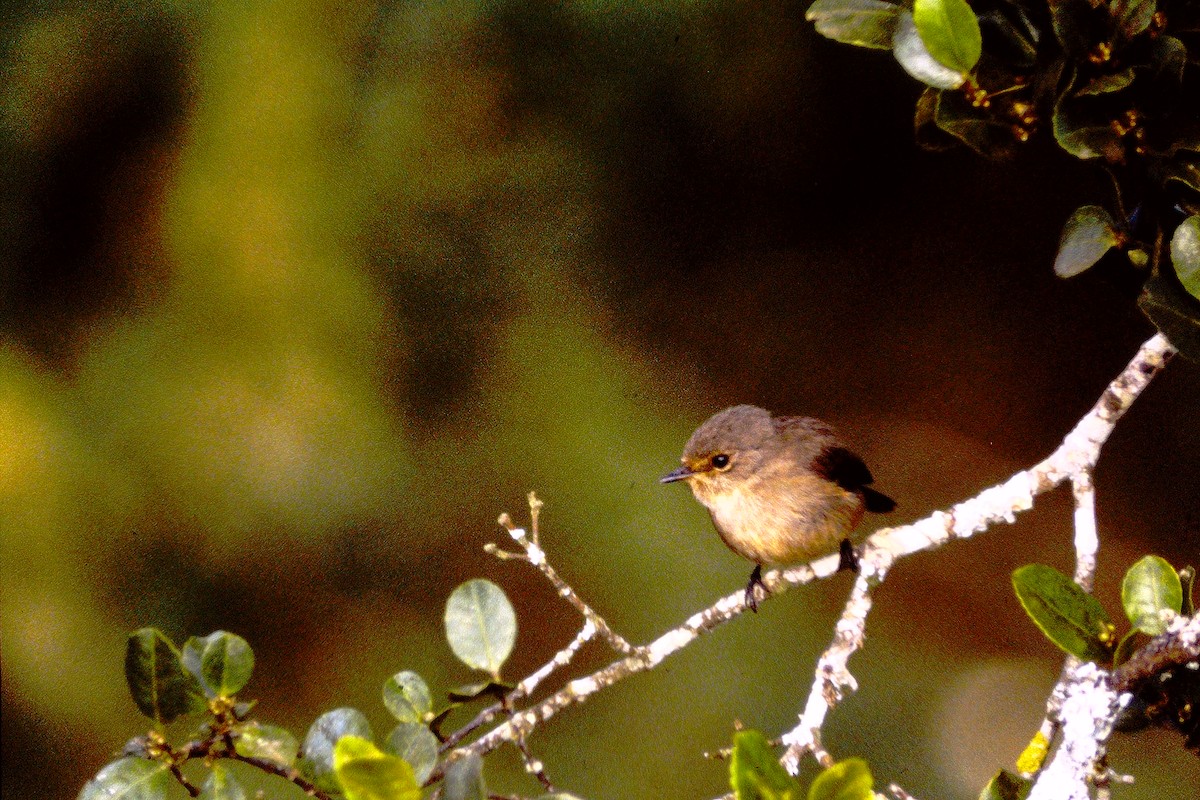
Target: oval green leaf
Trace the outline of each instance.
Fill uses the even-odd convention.
[[[487,800],[488,793],[483,776],[483,760],[477,753],[472,753],[454,761],[447,768],[444,780],[444,800]]]
[[[896,4],[879,0],[816,0],[806,12],[806,19],[813,23],[818,33],[832,40],[857,46],[880,49],[891,49],[893,35],[902,7]]]
[[[382,752],[368,739],[351,735],[339,740],[335,746],[333,755],[334,767],[341,789],[347,800],[420,800],[421,790],[410,765],[401,758]]]
[[[208,777],[204,783],[198,800],[246,800],[246,793],[234,776],[229,773],[221,764],[214,764]]]
[[[279,726],[261,723],[253,720],[237,726],[235,733],[234,744],[236,752],[241,756],[262,759],[288,767],[294,766],[298,756],[299,744],[295,736],[288,730]]]
[[[206,637],[192,637],[185,643],[182,654],[183,664],[200,682],[206,695],[210,697],[224,696],[229,697],[241,690],[250,679],[254,665],[253,653],[247,641],[238,635],[218,630]]]
[[[1039,564],[1032,564],[1016,569],[1011,578],[1019,600],[1028,615],[1051,641],[1066,652],[1086,661],[1107,661],[1112,651],[1112,626],[1106,613],[1096,598],[1087,593],[1067,576],[1050,566]]]
[[[757,730],[744,730],[734,733],[733,750],[730,762],[730,783],[737,800],[798,800],[801,794],[798,782],[784,770],[765,736]]]
[[[979,796],[979,800],[1026,800],[1032,788],[1032,782],[1026,779],[1002,769],[989,782]]]
[[[436,766],[439,742],[429,728],[422,724],[401,722],[390,732],[384,747],[385,751],[403,759],[412,767],[418,783],[423,784]]]
[[[965,0],[915,0],[912,13],[916,28],[929,54],[939,63],[961,74],[969,73],[979,60],[982,50],[982,35],[977,17]]]
[[[334,750],[338,741],[346,736],[355,736],[368,740],[373,738],[368,720],[362,712],[353,708],[343,707],[322,714],[309,728],[304,741],[298,767],[322,789],[336,791],[338,786],[334,768]]]
[[[820,773],[810,786],[807,796],[808,800],[874,800],[873,784],[873,777],[866,762],[860,758],[850,758],[834,764]]]
[[[385,706],[399,722],[426,723],[432,711],[432,698],[427,685],[420,675],[411,671],[402,671],[391,677],[383,686],[383,701]]]
[[[1120,238],[1114,220],[1107,210],[1099,206],[1089,205],[1076,209],[1066,223],[1061,234],[1059,248],[1054,265],[1054,271],[1059,277],[1068,278],[1079,274],[1094,265],[1113,247],[1118,245]]]
[[[447,602],[444,619],[447,639],[456,657],[472,668],[485,670],[498,679],[500,668],[511,652],[516,639],[516,617],[512,606],[502,589],[486,579],[473,579],[462,584],[454,590]]]
[[[1147,555],[1131,566],[1124,576],[1122,587],[1122,603],[1126,614],[1135,629],[1156,637],[1165,631],[1170,617],[1181,612],[1183,599],[1183,590],[1178,574],[1165,559],[1154,555]]]
[[[893,55],[909,75],[929,86],[940,89],[956,89],[965,82],[965,75],[940,63],[929,52],[916,27],[912,14],[906,10],[901,12],[893,37]]]
[[[1184,288],[1191,296],[1200,299],[1200,216],[1192,215],[1185,219],[1176,229],[1171,239],[1170,248],[1172,262],[1177,275]]]
[[[167,797],[168,789],[174,782],[167,765],[160,762],[134,757],[126,757],[105,766],[79,793],[76,800],[161,800]]]
[[[140,712],[162,724],[169,723],[181,715],[206,709],[206,701],[196,678],[183,668],[179,651],[165,635],[153,628],[143,628],[129,635],[125,663],[125,675],[132,696]]]

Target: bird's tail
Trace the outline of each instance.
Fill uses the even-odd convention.
[[[877,513],[885,513],[890,512],[895,509],[896,503],[892,498],[868,487],[862,487],[864,503],[866,510]]]

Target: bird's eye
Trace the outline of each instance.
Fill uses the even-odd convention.
[[[724,470],[728,468],[730,463],[730,458],[727,454],[721,453],[711,457],[710,462],[715,469],[720,470]]]

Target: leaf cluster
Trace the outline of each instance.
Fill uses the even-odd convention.
[[[815,778],[805,793],[801,788],[799,782],[785,771],[766,737],[760,731],[745,730],[735,733],[730,765],[730,781],[736,800],[854,800],[874,800],[874,780],[866,762],[860,758],[849,758],[831,765]]]
[[[419,800],[441,757],[446,739],[438,728],[454,710],[477,701],[505,697],[512,687],[502,682],[501,668],[515,647],[516,615],[502,588],[478,578],[458,586],[448,599],[444,617],[447,641],[453,653],[468,667],[485,673],[488,679],[449,691],[443,708],[435,710],[433,695],[423,678],[413,671],[400,671],[384,682],[381,701],[397,722],[382,743],[376,744],[367,716],[355,708],[338,708],[320,715],[310,726],[302,743],[288,729],[249,718],[254,705],[236,697],[251,678],[255,655],[242,637],[223,631],[188,639],[180,649],[158,629],[144,628],[129,635],[125,661],[127,683],[136,706],[156,726],[147,734],[130,740],[119,759],[105,766],[81,791],[78,800],[156,800],[185,794],[210,800],[244,800],[247,794],[221,760],[239,761],[290,782],[321,800]],[[441,796],[447,800],[483,800],[488,796],[481,757],[472,754],[443,765]],[[204,718],[185,744],[170,744],[164,726],[203,712]],[[197,787],[180,770],[190,760],[200,760],[208,770],[203,784]]]
[[[1009,158],[1040,131],[1048,130],[1061,150],[1072,157],[1101,164],[1111,177],[1115,191],[1111,210],[1088,204],[1075,211],[1065,227],[1054,269],[1064,278],[1086,270],[1112,249],[1119,250],[1145,279],[1139,306],[1182,353],[1200,359],[1200,107],[1197,99],[1200,6],[1186,0],[973,0],[816,0],[806,14],[823,36],[858,46],[891,50],[902,68],[926,87],[915,105],[916,140],[924,147],[937,150],[963,145],[989,158]]]

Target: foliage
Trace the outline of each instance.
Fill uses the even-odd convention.
[[[1139,306],[1185,355],[1200,359],[1200,107],[1194,101],[1200,8],[1183,0],[975,0],[915,0],[911,6],[874,0],[817,0],[806,14],[823,36],[853,45],[891,50],[904,70],[927,86],[916,105],[916,140],[931,150],[962,144],[989,158],[1007,158],[1047,127],[1060,148],[1075,158],[1100,163],[1114,184],[1113,210],[1085,204],[1071,216],[1064,229],[1054,270],[1063,278],[1081,273],[1116,247],[1145,279]]]
[[[309,728],[301,745],[290,730],[249,717],[254,705],[236,697],[252,677],[254,653],[244,638],[222,631],[188,639],[181,649],[157,629],[145,628],[130,634],[125,661],[126,678],[137,709],[156,723],[152,730],[127,742],[121,758],[103,767],[78,795],[80,799],[156,800],[179,795],[178,786],[194,797],[234,800],[247,796],[233,774],[222,767],[221,759],[243,762],[290,782],[316,798],[344,797],[348,800],[417,800],[438,764],[446,737],[438,737],[436,726],[462,705],[500,695],[508,688],[498,682],[500,669],[515,644],[516,616],[502,588],[480,578],[460,585],[450,596],[445,615],[447,640],[456,656],[470,668],[484,671],[494,679],[449,692],[446,707],[435,714],[432,695],[424,679],[414,671],[398,671],[382,687],[383,704],[398,722],[379,748],[365,714],[354,708],[337,708],[320,715]],[[444,765],[444,796],[449,800],[474,800],[487,797],[482,758],[476,755],[457,758]],[[183,744],[172,744],[163,732],[165,725],[183,716],[205,713],[198,737]],[[209,768],[202,787],[196,787],[179,768],[194,759]],[[471,732],[469,727],[454,735],[455,742]]]
[[[736,800],[798,800],[803,795],[799,782],[784,770],[765,736],[759,731],[746,730],[735,733],[730,765],[730,781]],[[872,776],[866,762],[859,758],[850,758],[831,765],[813,780],[804,796],[809,800],[870,800],[874,797]]]

